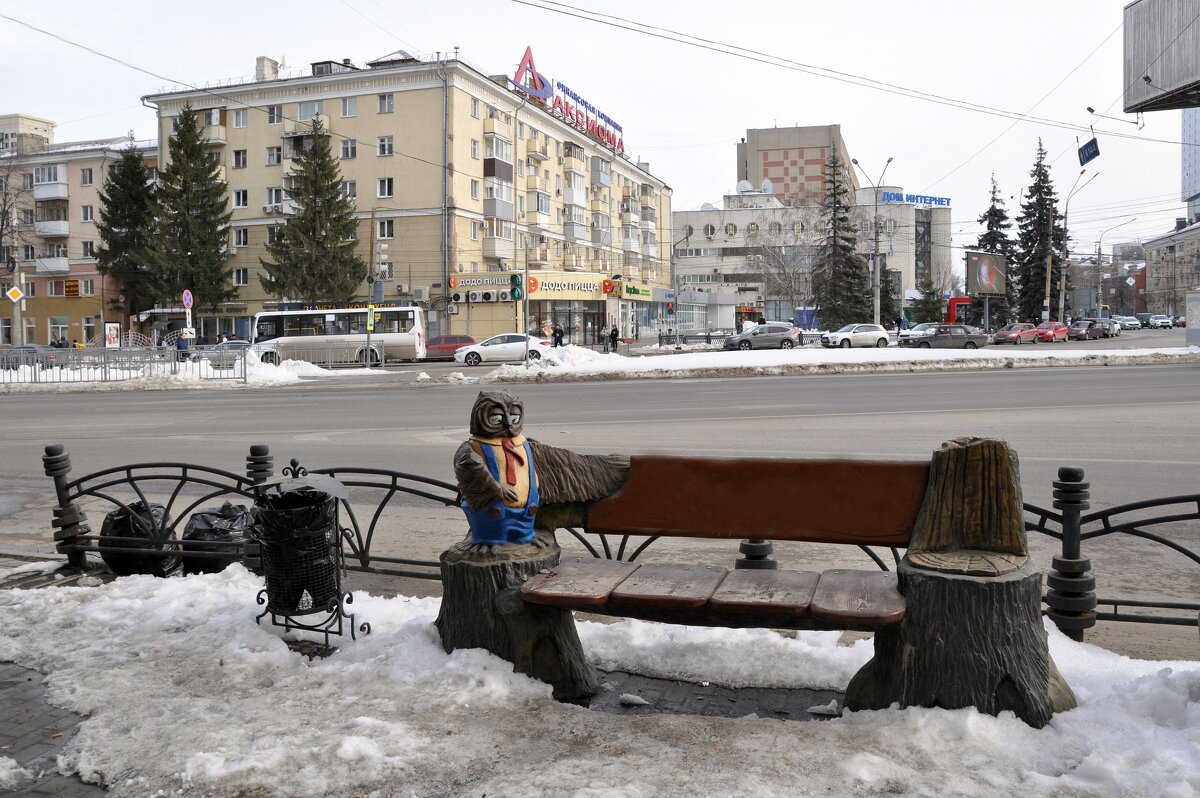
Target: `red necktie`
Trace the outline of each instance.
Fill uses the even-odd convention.
[[[526,460],[520,450],[515,447],[511,439],[505,437],[502,441],[502,448],[505,454],[505,477],[508,484],[514,486],[517,484],[516,470],[514,462],[524,465]]]

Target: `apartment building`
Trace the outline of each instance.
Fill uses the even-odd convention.
[[[278,306],[280,299],[263,290],[259,277],[267,241],[279,233],[289,210],[290,158],[312,142],[314,120],[319,118],[339,161],[343,194],[355,202],[360,256],[371,263],[373,282],[362,284],[362,302],[416,302],[427,308],[430,334],[486,335],[564,325],[575,342],[592,343],[615,323],[629,336],[664,313],[670,254],[658,248],[658,226],[670,220],[670,188],[624,152],[624,132],[618,123],[564,83],[524,67],[514,76],[487,76],[458,58],[423,61],[399,51],[358,68],[349,60],[315,62],[306,75],[283,76],[272,59],[258,58],[254,81],[213,90],[173,90],[143,98],[159,113],[160,157],[165,159],[173,121],[188,103],[199,112],[214,157],[220,165],[233,212],[229,242],[237,299],[211,317],[197,319],[198,334],[210,337],[222,330],[245,336],[253,313]],[[507,299],[511,273],[529,272],[529,308]],[[523,85],[533,74],[549,83],[534,96]]]
[[[829,158],[835,151],[843,163],[845,182],[852,194],[860,186],[839,125],[824,125],[758,129],[748,129],[745,136],[737,146],[737,175],[739,181],[747,181],[757,188],[770,181],[773,192],[784,206],[819,205],[825,201],[825,169]]]
[[[56,125],[54,121],[22,114],[0,114],[0,153],[14,150],[21,153],[37,151],[53,143],[54,133]]]
[[[61,339],[85,343],[97,339],[104,320],[121,322],[126,329],[129,321],[119,310],[120,286],[107,282],[97,269],[95,254],[101,243],[96,227],[105,172],[119,159],[121,151],[132,145],[138,149],[151,169],[157,162],[157,143],[114,139],[39,145],[32,149],[23,147],[0,151],[0,203],[9,219],[0,229],[0,294],[17,287],[24,296],[0,313],[0,344],[47,343]]]

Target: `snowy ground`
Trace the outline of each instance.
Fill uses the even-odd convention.
[[[51,702],[87,715],[59,767],[108,786],[114,796],[444,796],[793,796],[797,795],[1154,796],[1181,798],[1200,794],[1200,662],[1148,663],[1070,641],[1049,627],[1052,655],[1081,704],[1037,731],[1008,714],[995,718],[969,710],[897,710],[851,713],[825,723],[664,715],[618,716],[555,703],[548,686],[514,674],[508,664],[477,649],[444,654],[434,625],[438,599],[356,597],[352,609],[373,631],[326,659],[311,662],[283,645],[277,629],[256,626],[258,579],[236,564],[222,574],[168,579],[130,576],[102,586],[0,591],[0,610],[7,620],[0,657],[46,673]],[[737,686],[803,686],[842,689],[870,653],[869,641],[838,646],[838,633],[801,633],[793,640],[765,630],[703,629],[629,622],[579,625],[591,661],[604,668]],[[18,787],[30,777],[0,754],[0,789]]]
[[[488,365],[437,374],[418,373],[418,383],[562,381],[773,375],[862,372],[1016,368],[1077,365],[1081,366],[1200,363],[1200,347],[1164,347],[1137,349],[1118,349],[1079,347],[1052,350],[1044,347],[988,347],[978,350],[921,350],[895,347],[842,350],[808,346],[790,350],[722,351],[717,344],[681,347],[647,345],[611,354],[573,345],[550,350],[549,356],[527,366],[520,364]],[[229,372],[213,372],[206,361],[172,374],[166,366],[158,373],[133,376],[120,382],[91,381],[88,374],[65,369],[41,378],[55,381],[35,381],[32,366],[2,375],[0,393],[190,389],[231,389],[292,384],[308,379],[383,377],[395,371],[362,368],[329,370],[304,362],[286,361],[276,366],[248,359],[246,381],[216,378],[231,376]]]

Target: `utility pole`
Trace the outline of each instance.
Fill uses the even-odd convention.
[[[877,182],[872,182],[870,177],[857,159],[852,159],[852,164],[858,167],[871,184],[873,189],[874,199],[873,209],[874,213],[873,225],[874,231],[874,246],[871,258],[872,266],[873,301],[873,320],[875,324],[880,324],[881,305],[881,286],[879,262],[879,187],[882,183],[884,175],[893,158],[889,156]]]

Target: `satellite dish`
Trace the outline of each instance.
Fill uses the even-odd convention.
[[[774,194],[773,185],[770,179],[764,178],[761,184],[761,192],[765,194]]]
[[[753,184],[747,180],[742,180],[737,183],[736,190],[738,194],[742,194],[754,191]]]
[[[716,211],[715,207],[710,203],[703,203],[701,209],[703,211]]]

